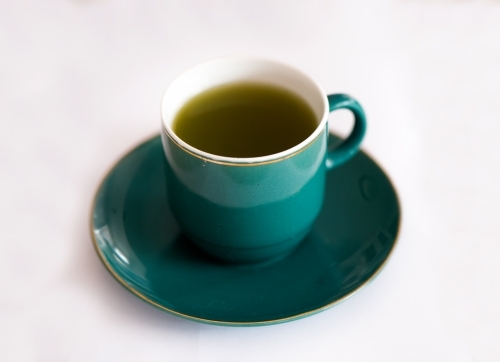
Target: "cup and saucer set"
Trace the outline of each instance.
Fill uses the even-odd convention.
[[[205,62],[183,73],[170,84],[162,100],[161,110],[162,124],[161,134],[139,144],[114,165],[98,189],[91,212],[91,234],[97,253],[107,270],[129,291],[150,304],[172,314],[195,321],[219,325],[252,326],[280,323],[299,319],[327,309],[347,299],[372,281],[386,264],[395,246],[400,225],[401,213],[398,197],[389,178],[371,157],[359,149],[366,127],[365,113],[357,101],[344,94],[326,95],[317,83],[299,70],[275,61],[248,57],[227,57]],[[287,89],[302,98],[312,109],[317,127],[304,141],[281,152],[257,157],[229,157],[207,152],[189,145],[174,132],[172,125],[177,114],[184,104],[198,94],[218,86],[238,82],[260,83]],[[336,109],[349,109],[355,116],[354,128],[345,140],[328,133],[328,114]]]

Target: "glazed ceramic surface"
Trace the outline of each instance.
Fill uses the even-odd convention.
[[[325,174],[326,133],[323,132],[309,147],[289,158],[277,162],[248,166],[230,165],[207,162],[183,151],[165,137],[164,142],[167,154],[172,161],[167,164],[167,173],[168,195],[170,206],[183,231],[203,249],[226,260],[234,262],[257,262],[281,256],[292,250],[306,235],[322,207]]]
[[[163,153],[160,137],[155,137],[137,147],[118,162],[104,180],[97,194],[92,212],[92,234],[96,249],[105,266],[118,281],[131,292],[153,305],[179,316],[202,322],[231,325],[257,325],[283,322],[303,317],[327,308],[345,299],[364,286],[381,270],[394,247],[400,223],[400,210],[396,194],[388,178],[372,159],[360,151],[352,160],[327,174],[323,206],[307,238],[285,259],[266,266],[243,267],[225,263],[208,255],[193,244],[182,234],[169,206],[165,179],[168,166]],[[330,135],[332,141],[338,140]]]
[[[170,206],[182,230],[203,249],[225,260],[240,263],[254,263],[282,257],[293,250],[309,231],[322,206],[326,170],[334,168],[351,158],[357,151],[365,133],[366,123],[364,112],[358,102],[349,96],[341,94],[326,96],[317,83],[303,73],[289,66],[270,60],[246,57],[228,57],[205,62],[180,75],[168,88],[162,102],[162,137],[165,153],[168,160],[167,177]],[[197,149],[182,141],[170,128],[178,110],[190,97],[214,86],[240,81],[266,83],[285,88],[297,94],[308,103],[316,116],[317,128],[306,140],[288,150],[268,156],[249,158],[234,158],[210,154]],[[327,150],[328,126],[328,112],[341,108],[351,109],[355,116],[355,125],[351,134],[338,148]]]

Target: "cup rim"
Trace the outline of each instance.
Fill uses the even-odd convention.
[[[282,62],[267,58],[251,56],[226,56],[224,57],[219,57],[208,60],[189,68],[178,75],[172,80],[162,96],[160,113],[161,112],[162,129],[171,140],[178,146],[193,156],[203,159],[204,161],[222,164],[255,164],[270,163],[291,157],[305,149],[318,138],[326,126],[328,119],[328,101],[325,93],[317,81],[302,71],[297,68]],[[258,61],[280,66],[298,74],[309,82],[320,94],[323,105],[323,114],[315,130],[303,141],[293,147],[278,153],[263,156],[242,158],[223,156],[205,152],[190,145],[178,137],[166,121],[165,112],[165,105],[169,89],[180,79],[184,76],[197,68],[213,62],[225,61],[247,60]]]

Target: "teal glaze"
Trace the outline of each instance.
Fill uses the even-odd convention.
[[[323,198],[325,174],[326,170],[342,164],[355,154],[365,133],[366,121],[362,108],[353,98],[342,94],[329,96],[330,110],[345,108],[352,110],[355,115],[355,125],[350,136],[336,148],[327,152],[327,126],[318,137],[298,152],[286,158],[269,162],[245,164],[218,163],[191,153],[174,142],[163,129],[162,138],[165,153],[168,160],[167,177],[170,205],[175,216],[186,235],[204,250],[224,260],[239,263],[264,262],[282,257],[293,250],[308,233],[321,208]]]
[[[360,104],[353,98],[344,94],[333,94],[327,96],[329,104],[329,108],[330,112],[340,109],[347,109],[353,112],[354,116],[354,127],[347,139],[339,145],[337,145],[333,148],[329,148],[327,155],[326,162],[327,169],[329,170],[344,163],[355,155],[366,132],[366,116]]]
[[[332,306],[350,296],[368,283],[383,267],[395,245],[400,223],[400,210],[396,194],[388,178],[372,159],[362,152],[357,153],[351,161],[327,173],[323,206],[310,232],[302,243],[284,259],[267,266],[244,267],[220,261],[201,251],[184,237],[169,205],[168,198],[172,193],[165,187],[167,165],[159,136],[139,146],[119,161],[106,177],[97,193],[92,211],[92,236],[99,256],[112,275],[131,292],[155,306],[178,316],[201,322],[226,325],[260,325],[284,322],[307,316]],[[329,143],[339,142],[336,137],[330,136]]]
[[[170,204],[175,216],[186,235],[206,251],[223,259],[234,262],[260,262],[279,257],[291,251],[307,234],[322,205],[325,174],[324,155],[326,151],[326,132],[323,132],[311,145],[293,156],[276,162],[262,164],[240,165],[214,163],[192,155],[178,146],[163,133],[163,144],[169,163],[167,169],[167,179]]]

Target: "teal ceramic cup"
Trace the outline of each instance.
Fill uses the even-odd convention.
[[[168,197],[171,209],[185,235],[202,249],[218,258],[235,263],[255,263],[276,260],[287,255],[303,240],[310,230],[322,206],[326,172],[344,163],[356,153],[366,130],[366,119],[362,108],[356,100],[344,94],[326,95],[318,84],[307,75],[288,65],[265,59],[246,57],[228,57],[205,62],[183,73],[170,84],[163,97],[161,106],[163,147],[168,161],[167,174]],[[259,82],[286,88],[303,98],[311,107],[316,117],[317,128],[307,139],[286,151],[261,157],[249,158],[236,158],[210,154],[195,148],[181,140],[172,130],[171,125],[179,109],[195,95],[216,86],[241,81]],[[342,108],[352,111],[355,119],[354,126],[349,136],[335,149],[327,149],[328,127],[328,116],[330,112]]]

